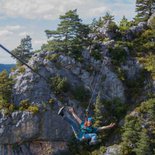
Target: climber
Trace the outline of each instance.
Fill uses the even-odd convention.
[[[63,107],[58,111],[58,115],[62,116],[64,120],[70,124],[72,128],[75,135],[75,136],[79,141],[90,140],[89,145],[94,145],[98,143],[99,141],[97,139],[97,133],[103,131],[103,130],[113,128],[115,125],[115,123],[111,123],[110,125],[94,128],[96,127],[93,127],[93,121],[92,117],[88,117],[85,121],[82,121],[77,115],[72,107],[71,107],[67,110],[65,107]],[[74,118],[73,120],[71,117],[71,115],[69,115],[68,111],[71,113]],[[78,122],[78,126],[77,123],[75,121],[75,120]]]

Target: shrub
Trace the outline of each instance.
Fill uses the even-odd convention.
[[[59,55],[60,54],[55,53],[53,54],[52,54],[48,56],[45,57],[45,59],[52,61],[56,61],[58,59]]]
[[[25,71],[25,67],[23,66],[19,66],[18,70],[20,74],[21,73],[24,73]]]
[[[115,117],[119,120],[125,115],[127,108],[127,106],[124,102],[123,104],[119,98],[116,98],[110,101],[105,101],[103,102],[105,106],[106,110],[107,108],[108,113],[113,115],[113,117]]]
[[[56,103],[55,99],[51,98],[48,102],[52,111],[53,108],[54,106],[55,101]]]
[[[39,112],[39,107],[36,105],[32,105],[28,107],[28,111],[33,112],[31,113],[35,114]]]
[[[66,78],[63,78],[59,76],[54,76],[56,77],[52,77],[51,80],[51,84],[52,88],[56,94],[60,94],[64,92],[67,92],[69,89],[69,84]]]
[[[95,43],[92,49],[90,55],[91,53],[91,57],[92,56],[97,60],[101,60],[102,56],[101,58],[101,54],[100,51],[101,53],[101,48],[102,48],[100,44]]]
[[[116,44],[114,48],[110,48],[110,54],[112,61],[113,64],[116,65],[121,65],[119,64],[124,63],[127,57],[127,54],[123,46],[122,46],[118,44]]]
[[[77,86],[73,91],[73,94],[76,100],[81,101],[81,102],[88,101],[88,100],[90,96],[90,95],[89,91],[85,89],[83,85],[79,85],[81,86]]]
[[[20,102],[20,107],[19,108],[20,110],[24,110],[28,109],[28,108],[30,105],[29,100],[27,99],[23,100]]]

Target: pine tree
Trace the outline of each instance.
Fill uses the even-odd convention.
[[[21,59],[27,63],[31,56],[32,56],[32,51],[31,53],[32,47],[32,41],[31,43],[32,40],[30,36],[26,36],[25,38],[21,39],[20,45],[11,52],[17,56],[17,57]],[[17,63],[21,64],[20,63],[20,62],[17,61]]]
[[[127,116],[125,120],[125,123],[123,128],[124,132],[122,135],[122,143],[121,147],[122,155],[127,155],[132,154],[134,148],[136,148],[136,144],[138,140],[139,136],[139,132],[141,129],[140,123],[137,117],[131,116]]]
[[[106,12],[105,16],[102,17],[103,26],[106,25],[108,27],[109,31],[115,32],[117,28],[117,26],[114,20],[114,16],[107,12]]]
[[[136,19],[138,22],[147,21],[149,18],[153,13],[154,11],[155,13],[155,1],[153,0],[136,0],[136,10],[137,14]]]
[[[106,12],[105,16],[102,17],[103,23],[104,24],[106,24],[108,21],[113,22],[114,20],[114,16],[112,15],[108,12]]]
[[[65,15],[61,15],[60,18],[60,22],[57,29],[55,30],[46,30],[45,32],[48,38],[51,38],[51,41],[49,41],[49,46],[51,46],[52,50],[60,51],[64,51],[67,53],[79,54],[86,42],[89,31],[89,27],[87,25],[83,24],[82,25],[82,21],[77,14],[77,10],[71,10],[67,12],[66,11]]]
[[[153,154],[153,150],[151,150],[150,146],[149,137],[147,133],[147,130],[145,129],[143,129],[140,135],[140,139],[136,144],[137,146],[134,150],[137,155],[149,155]]]
[[[95,111],[95,126],[99,126],[104,125],[102,123],[104,119],[103,112],[103,110],[104,106],[101,100],[100,95],[98,95],[96,99],[95,108],[94,113]]]
[[[1,72],[0,75],[0,99],[1,103],[7,103],[11,101],[11,97],[12,85],[12,80],[10,79],[8,74],[6,70],[5,70]]]
[[[120,22],[119,26],[119,30],[122,32],[124,32],[130,28],[131,24],[124,15],[122,19]]]

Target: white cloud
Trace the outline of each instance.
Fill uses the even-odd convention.
[[[12,35],[14,33],[8,30],[0,30],[0,37],[9,36],[7,35]]]
[[[34,40],[33,43],[34,44],[38,46],[39,44],[40,46],[46,42],[45,40]]]
[[[18,30],[22,28],[20,25],[12,25],[10,26],[11,25],[7,26],[4,28],[11,31],[15,31]]]
[[[107,11],[109,10],[104,6],[100,6],[102,7],[93,8],[89,10],[88,14],[91,16],[97,16],[95,15],[99,16],[102,15]]]
[[[20,37],[24,37],[28,35],[30,36],[34,33],[30,32],[32,33],[28,32],[24,31],[25,32],[21,32],[17,35]]]
[[[19,25],[7,25],[5,26],[1,26],[0,29],[0,40],[4,40],[12,35],[17,32],[17,31],[22,29],[23,28]]]
[[[92,0],[21,0],[1,0],[0,5],[0,11],[4,14],[8,16],[15,17],[22,17],[30,19],[55,19],[59,17],[59,15],[64,14],[67,10],[72,9],[78,9],[80,15],[83,16],[87,17],[90,16],[96,16],[100,15],[106,11],[107,9],[108,11],[108,6],[104,1]]]

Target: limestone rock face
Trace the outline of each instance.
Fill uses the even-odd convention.
[[[145,30],[146,30],[147,27],[147,23],[145,22],[140,22],[137,26],[133,26],[128,30],[123,38],[125,40],[132,40],[140,33]]]
[[[114,145],[109,147],[108,146],[106,153],[103,154],[105,155],[116,155],[120,154],[120,146],[118,145]]]
[[[155,13],[153,13],[151,17],[149,19],[147,23],[147,25],[153,29],[155,29]]]
[[[9,116],[0,115],[0,154],[4,154],[23,155],[35,154],[40,155],[42,151],[43,155],[46,151],[47,154],[54,154],[54,152],[59,152],[62,150],[66,150],[67,148],[66,141],[72,134],[70,127],[63,121],[61,117],[57,115],[58,107],[55,107],[52,111],[50,110],[44,111],[46,112],[41,112],[36,115],[26,111],[22,112],[20,111],[14,112]],[[48,152],[49,149],[49,153]]]
[[[36,114],[26,111],[17,111],[8,116],[4,116],[2,111],[0,115],[0,154],[8,154],[8,153],[16,155],[30,155],[28,154],[40,155],[42,150],[50,150],[48,154],[53,154],[56,152],[60,152],[67,148],[66,142],[73,133],[69,125],[65,122],[57,114],[59,107],[67,104],[75,108],[81,118],[83,118],[83,113],[84,109],[80,106],[80,102],[70,94],[80,86],[87,90],[92,98],[92,103],[95,102],[97,96],[99,93],[104,100],[111,100],[118,98],[125,104],[126,101],[125,90],[123,83],[113,69],[108,48],[114,46],[115,42],[116,41],[112,40],[103,44],[101,43],[102,50],[101,51],[101,60],[97,60],[92,56],[88,48],[82,52],[83,57],[83,61],[80,62],[69,56],[64,54],[64,53],[44,51],[34,54],[28,63],[35,71],[47,79],[46,80],[42,78],[37,74],[33,72],[28,68],[23,66],[25,71],[21,73],[19,69],[18,69],[9,75],[14,77],[13,95],[14,103],[18,106],[22,100],[28,99],[32,105],[37,105],[41,110]],[[58,75],[66,78],[70,86],[69,87],[70,91],[63,94],[63,102],[60,96],[56,95],[50,83],[51,83],[50,78]],[[130,79],[134,78],[136,74],[138,74],[140,66],[135,60],[129,59],[126,64],[122,64],[122,68]],[[52,109],[48,106],[44,110],[44,106],[51,98],[55,100]],[[108,148],[110,152],[112,149]]]

